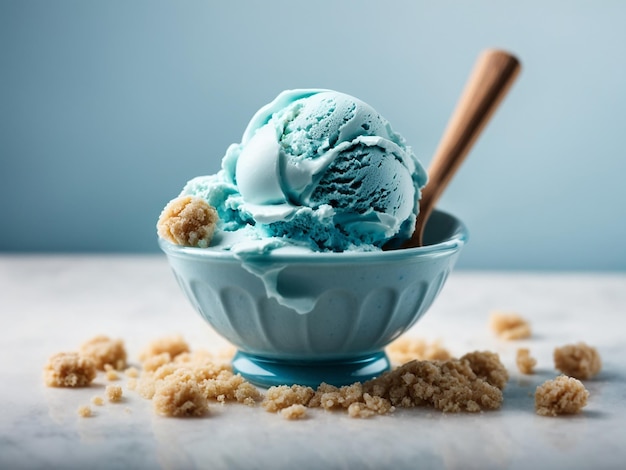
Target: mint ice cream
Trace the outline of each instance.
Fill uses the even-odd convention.
[[[426,172],[402,137],[393,131],[389,123],[367,104],[349,95],[329,90],[287,90],[254,115],[244,132],[241,143],[230,145],[223,159],[221,169],[217,174],[193,178],[183,189],[181,195],[201,198],[216,209],[219,218],[210,247],[245,254],[292,248],[309,251],[331,252],[380,250],[384,244],[398,245],[411,236],[419,209],[420,190],[426,182]]]

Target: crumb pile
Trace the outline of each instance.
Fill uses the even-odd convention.
[[[315,390],[309,387],[297,385],[289,386],[276,386],[268,389],[262,404],[267,412],[280,412],[285,419],[299,419],[305,417],[307,408],[322,408],[328,411],[345,410],[352,417],[364,418],[379,414],[387,414],[395,409],[388,400],[379,396],[374,396],[364,391],[364,384],[357,382],[351,385],[339,387],[323,383]]]
[[[158,236],[178,245],[205,248],[208,247],[212,239],[218,219],[217,211],[202,198],[189,196],[185,196],[171,200],[163,210],[157,223]]]
[[[468,411],[472,412],[499,408],[502,402],[502,392],[508,380],[508,374],[496,353],[476,351],[465,355],[458,359],[451,359],[444,361],[412,361],[367,383],[363,387],[374,395],[388,399],[394,406],[411,407],[427,405],[446,412]]]
[[[386,414],[398,407],[408,408],[422,406],[429,406],[444,412],[474,412],[497,409],[501,406],[503,397],[502,391],[508,380],[508,374],[497,354],[490,352],[474,352],[465,355],[459,359],[450,359],[442,361],[424,360],[413,360],[368,382],[339,387],[322,383],[315,391],[311,388],[295,385],[291,387],[285,386],[271,387],[267,392],[262,406],[269,412],[284,411],[288,416],[295,405],[330,410],[345,409],[351,417],[367,417],[377,414]],[[302,411],[298,408],[298,418]]]
[[[580,381],[572,377],[568,377],[564,375],[560,375],[556,379],[547,381],[537,388],[535,394],[535,406],[537,414],[544,416],[556,416],[566,414],[575,414],[580,412],[584,406],[586,406],[589,393]]]
[[[207,351],[198,351],[191,353],[188,345],[181,336],[160,338],[152,343],[140,354],[143,370],[138,380],[131,385],[141,396],[152,401],[156,413],[166,416],[201,416],[209,413],[209,400],[213,399],[219,402],[234,401],[253,406],[262,397],[257,388],[245,380],[238,374],[234,374],[229,364],[220,360]]]
[[[501,339],[508,340],[515,340],[529,338],[531,335],[531,331],[530,324],[520,315],[514,312],[494,311],[490,317],[490,327]]]
[[[403,363],[371,381],[338,387],[323,383],[316,389],[300,385],[270,387],[264,394],[240,375],[233,373],[230,362],[235,349],[216,354],[202,350],[192,351],[181,335],[162,337],[148,344],[139,355],[141,367],[128,366],[124,342],[100,335],[82,344],[78,352],[59,353],[51,356],[44,368],[44,382],[51,387],[85,387],[90,385],[101,370],[108,381],[119,381],[121,370],[127,379],[126,387],[152,402],[154,411],[161,416],[186,417],[208,415],[210,401],[242,403],[254,407],[259,401],[265,410],[291,420],[306,418],[309,409],[316,408],[328,411],[344,411],[352,418],[364,418],[391,413],[397,408],[429,407],[444,412],[476,412],[499,409],[503,401],[503,390],[510,378],[497,353],[479,350],[454,359],[439,341],[431,342],[420,339],[402,337],[387,347],[386,351],[394,363]],[[586,405],[589,394],[580,380],[591,378],[601,370],[601,359],[596,349],[582,342],[555,348],[554,353],[554,367],[564,374],[537,387],[535,394],[535,410],[539,415],[550,416],[577,413]],[[517,314],[513,317],[508,314],[502,323],[502,316],[491,316],[490,325],[499,324],[508,340],[531,334],[529,323]],[[518,368],[523,374],[533,374],[537,362],[528,348],[517,348],[515,360]],[[108,384],[104,395],[111,404],[123,401],[122,385]],[[85,405],[78,409],[79,416],[93,416],[91,408]],[[92,405],[103,406],[105,401],[100,395],[91,399]]]
[[[125,367],[127,354],[122,340],[115,340],[103,335],[99,335],[81,345],[78,352],[64,352],[56,354],[49,358],[48,362],[44,368],[44,380],[47,385],[53,387],[84,387],[89,385],[96,377],[98,370],[110,372],[114,367],[120,370]]]

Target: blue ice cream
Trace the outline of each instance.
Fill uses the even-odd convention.
[[[389,123],[367,104],[349,95],[329,90],[287,90],[257,112],[248,125],[240,143],[231,145],[224,156],[221,169],[217,174],[195,178],[188,182],[180,194],[201,197],[217,210],[219,219],[210,247],[242,253],[259,253],[287,248],[295,248],[310,251],[374,251],[386,246],[399,245],[411,236],[419,209],[420,192],[427,179],[426,172],[402,137],[393,131]]]

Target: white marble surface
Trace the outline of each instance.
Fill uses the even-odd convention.
[[[308,420],[290,422],[260,409],[237,405],[212,405],[210,417],[200,419],[176,419],[154,416],[149,402],[128,391],[122,404],[94,407],[94,418],[79,418],[77,408],[102,392],[107,382],[101,375],[90,388],[74,390],[45,388],[41,371],[48,356],[58,351],[76,349],[81,342],[99,333],[124,338],[131,358],[151,339],[176,332],[183,334],[193,347],[220,348],[225,344],[199,319],[179,290],[164,257],[4,256],[0,257],[0,373],[0,468],[214,468],[243,469],[266,468],[551,468],[623,468],[626,455],[626,274],[558,274],[454,272],[432,309],[408,334],[426,339],[440,339],[455,355],[480,348],[498,351],[511,374],[502,410],[477,414],[442,414],[431,409],[399,410],[395,414],[364,420],[352,419],[344,414],[312,410]],[[532,395],[537,384],[556,376],[552,361],[553,347],[581,340],[598,347],[605,364],[599,377],[585,383],[591,394],[588,406],[581,415],[554,419],[535,415]],[[517,310],[530,320],[535,331],[531,339],[513,343],[496,340],[486,326],[491,309]],[[537,375],[520,376],[514,366],[515,349],[526,345],[539,360]]]

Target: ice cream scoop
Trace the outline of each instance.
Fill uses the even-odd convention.
[[[181,195],[200,197],[217,209],[220,220],[212,247],[236,251],[241,254],[265,252],[286,246],[318,251],[365,251],[380,250],[385,243],[396,247],[411,236],[419,209],[420,192],[426,181],[426,172],[402,137],[391,129],[389,122],[363,101],[346,94],[329,90],[286,90],[254,115],[243,134],[241,143],[230,145],[222,162],[222,170],[215,175],[196,178],[188,183]]]
[[[480,56],[461,96],[458,104],[448,124],[428,171],[428,183],[424,188],[420,205],[420,212],[413,235],[402,247],[422,246],[424,228],[435,205],[501,101],[504,97],[517,76],[521,67],[518,59],[506,51],[490,49],[483,52]]]

